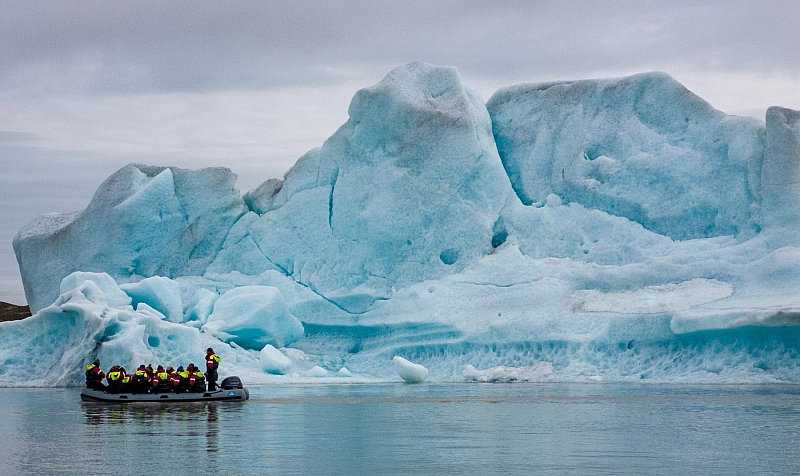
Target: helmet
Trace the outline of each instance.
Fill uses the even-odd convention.
[[[178,372],[182,372],[184,369],[184,367],[183,366],[179,366],[177,370]]]
[[[207,348],[207,352],[214,352],[212,348],[208,347],[210,348]]]
[[[162,365],[158,365],[157,370],[164,370],[164,367]]]

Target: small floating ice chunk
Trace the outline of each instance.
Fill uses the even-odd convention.
[[[352,373],[346,367],[342,367],[338,372],[337,375],[340,377],[351,377],[352,375]]]
[[[268,373],[278,375],[282,375],[288,372],[291,368],[292,364],[291,360],[280,351],[268,343],[260,352],[260,362],[262,370]]]
[[[546,205],[549,207],[558,207],[562,206],[562,200],[558,195],[550,193],[546,198]]]
[[[407,383],[418,383],[424,381],[428,375],[428,369],[421,365],[413,363],[399,356],[395,356],[393,359],[394,368],[401,378]]]
[[[318,366],[315,366],[308,371],[307,371],[306,375],[310,377],[319,378],[328,376],[328,371]]]

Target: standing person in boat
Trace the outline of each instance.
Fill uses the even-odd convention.
[[[189,377],[189,384],[188,391],[200,393],[205,392],[206,388],[205,379],[204,374],[192,363],[190,363],[186,370],[187,370]]]
[[[220,358],[214,353],[213,349],[209,347],[206,353],[206,364],[207,368],[206,375],[206,379],[208,383],[208,391],[211,392],[216,390],[216,382],[218,377],[217,370],[220,362]]]
[[[105,377],[105,373],[100,369],[100,365],[99,360],[95,360],[90,364],[86,366],[86,384],[87,388],[106,391],[106,386],[101,382]]]
[[[109,393],[122,393],[122,381],[123,375],[120,371],[120,366],[114,365],[109,371],[106,377],[108,384],[106,391]]]

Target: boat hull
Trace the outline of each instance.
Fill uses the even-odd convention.
[[[213,392],[193,393],[179,393],[139,394],[123,393],[117,394],[107,393],[101,390],[85,388],[81,393],[81,400],[87,402],[114,403],[167,403],[190,402],[229,401],[245,401],[249,399],[249,393],[246,388],[234,389],[221,389]]]

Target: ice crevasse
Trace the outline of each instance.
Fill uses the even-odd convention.
[[[91,357],[132,367],[145,362],[173,364],[199,360],[210,345],[223,357],[221,373],[236,373],[254,383],[312,378],[321,381],[398,380],[391,360],[396,356],[428,370],[428,380],[763,382],[800,382],[800,267],[800,111],[771,107],[764,121],[725,115],[664,73],[647,73],[621,78],[516,85],[499,90],[486,102],[462,81],[456,69],[411,62],[392,71],[378,84],[358,91],[350,104],[348,120],[322,146],[303,155],[281,180],[271,179],[241,196],[229,169],[192,170],[131,164],[107,178],[83,212],[40,216],[21,229],[13,242],[33,318],[0,325],[0,385],[72,385],[81,383],[83,364]],[[24,365],[36,367],[36,382],[26,379]]]

